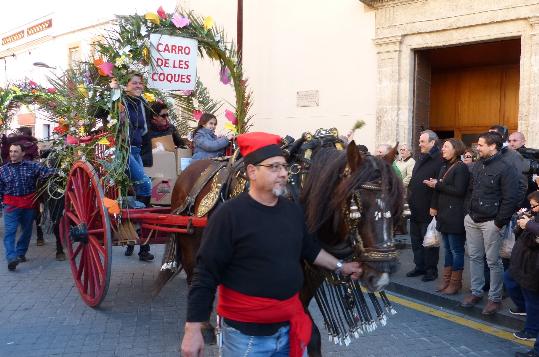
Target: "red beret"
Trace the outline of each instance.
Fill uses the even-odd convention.
[[[268,158],[278,156],[283,156],[283,153],[279,145],[281,144],[281,137],[277,135],[261,132],[251,132],[249,133],[242,134],[237,137],[237,142],[239,146],[241,155],[243,156],[245,165],[250,164],[255,165]]]

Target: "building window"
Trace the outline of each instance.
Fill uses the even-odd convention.
[[[69,50],[68,57],[68,61],[69,67],[73,67],[73,65],[81,61],[81,58],[80,47],[78,46],[74,47],[70,47]]]
[[[43,124],[42,135],[43,139],[48,140],[50,139],[51,130],[50,129],[50,124]]]

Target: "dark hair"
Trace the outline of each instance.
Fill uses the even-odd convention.
[[[24,143],[19,141],[11,144],[10,143],[10,147],[13,146],[19,146],[22,152],[26,152],[25,151]]]
[[[444,142],[448,142],[451,144],[455,151],[455,159],[460,159],[460,156],[465,152],[466,148],[465,144],[460,140],[458,139],[452,138],[448,138],[450,139],[445,139]]]
[[[26,127],[22,126],[23,127],[19,127],[17,130],[21,135],[32,136],[32,129],[30,127]]]
[[[164,103],[159,101],[155,101],[151,106],[150,108],[153,116],[159,116],[162,110],[167,109],[168,109],[168,106]]]
[[[481,134],[480,133],[479,137],[484,139],[487,145],[491,145],[495,144],[496,145],[496,149],[499,150],[503,147],[503,139],[501,134],[497,132],[485,132]]]
[[[533,199],[535,201],[539,203],[539,191],[534,191],[530,193],[527,197],[527,198],[529,201]]]
[[[508,140],[509,132],[507,128],[503,126],[499,125],[494,125],[489,128],[489,131],[493,130],[494,131],[501,135],[503,142],[505,142]]]
[[[199,130],[211,120],[214,119],[217,121],[217,119],[213,114],[209,113],[203,113],[198,122],[198,125],[195,130],[194,130],[192,135],[193,139],[198,131]]]

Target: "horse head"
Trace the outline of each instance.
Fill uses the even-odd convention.
[[[402,184],[391,165],[394,158],[394,149],[384,157],[377,157],[361,154],[354,142],[350,142],[345,152],[329,148],[321,150],[314,158],[301,198],[305,208],[308,229],[317,235],[324,249],[342,259],[358,261],[362,263],[364,272],[360,282],[370,291],[381,291],[389,282],[389,273],[396,267],[397,255],[393,239],[393,224],[400,216],[402,212],[403,189]]]

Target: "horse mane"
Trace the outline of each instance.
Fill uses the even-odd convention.
[[[335,213],[339,213],[343,203],[350,197],[351,193],[365,183],[375,182],[381,185],[384,195],[393,217],[400,217],[402,210],[403,186],[401,181],[389,163],[380,158],[369,155],[364,155],[361,166],[349,176],[348,180],[339,185],[347,162],[347,156],[345,151],[330,148],[320,148],[313,157],[313,161],[307,178],[305,182],[300,201],[304,207],[307,227],[310,233],[317,232]]]

